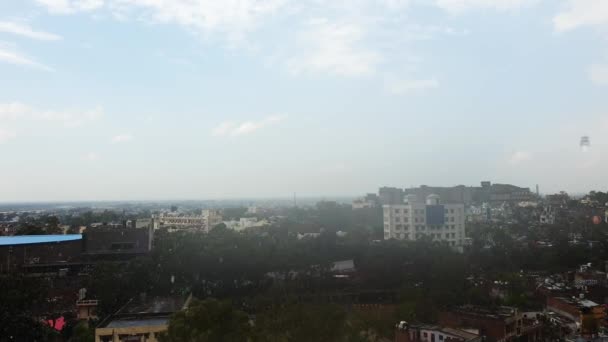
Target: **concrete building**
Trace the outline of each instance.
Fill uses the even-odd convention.
[[[547,206],[543,208],[543,210],[540,215],[540,223],[542,224],[546,224],[551,225],[555,223],[556,215],[556,213],[552,206]]]
[[[95,330],[95,342],[129,342],[133,341],[142,342],[157,342],[157,334],[167,330],[169,320],[171,315],[179,311],[187,309],[191,300],[191,296],[187,298],[180,297],[162,298],[155,298],[149,301],[144,299],[134,300],[128,303],[116,313],[106,318],[99,324]]]
[[[83,249],[82,236],[79,234],[72,235],[30,235],[20,236],[0,237],[0,274],[24,270],[39,273],[56,273],[60,270],[68,267],[79,260]]]
[[[98,300],[91,300],[83,299],[76,302],[76,316],[78,320],[82,320],[87,321],[92,319],[97,321],[98,317],[97,314]]]
[[[352,208],[353,210],[374,208],[378,207],[379,203],[380,200],[378,195],[371,193],[369,194],[368,194],[364,197],[354,199],[352,203]]]
[[[420,187],[414,188],[407,188],[403,191],[405,195],[415,195],[419,198],[425,198],[432,194],[438,195],[444,201],[448,203],[463,203],[467,204],[473,201],[474,192],[476,188],[461,185],[450,187],[436,187],[421,185]]]
[[[201,215],[186,215],[166,214],[162,214],[157,218],[160,227],[165,227],[170,229],[168,230],[175,230],[188,229],[209,232],[214,227],[222,222],[221,210],[208,209],[202,210]]]
[[[88,228],[83,235],[84,254],[87,256],[118,256],[120,255],[133,256],[149,253],[152,249],[153,237],[153,228],[126,228],[98,227],[96,228]]]
[[[383,187],[379,189],[379,200],[381,205],[402,204],[404,199],[404,193],[402,189],[389,187]]]
[[[451,246],[458,247],[464,245],[465,233],[465,217],[464,204],[459,203],[453,204],[440,204],[440,198],[436,195],[432,194],[426,197],[426,202],[419,202],[415,195],[407,195],[405,203],[386,205],[383,206],[384,227],[384,239],[416,240],[426,236],[431,238],[436,241],[445,241]]]
[[[554,312],[575,322],[577,326],[581,329],[581,333],[586,334],[590,334],[597,333],[597,331],[583,331],[589,328],[583,327],[583,321],[590,319],[596,322],[598,325],[604,321],[606,317],[606,313],[603,305],[601,305],[590,300],[585,299],[562,297],[548,297],[546,302],[547,310]]]
[[[477,330],[469,329],[459,329],[448,327],[443,327],[434,325],[418,324],[409,324],[403,321],[396,325],[395,338],[395,342],[481,342],[482,340]]]
[[[542,324],[537,319],[524,316],[525,315],[516,308],[510,307],[488,308],[468,305],[441,312],[439,316],[439,324],[443,326],[469,328],[477,329],[485,342],[507,342],[524,341],[528,342],[543,341],[542,336]]]
[[[239,220],[223,221],[227,229],[238,231],[243,231],[252,228],[257,228],[267,226],[271,224],[265,220],[259,220],[254,217],[248,217],[246,218],[240,218]]]

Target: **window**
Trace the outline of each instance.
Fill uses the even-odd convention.
[[[425,337],[427,337],[427,333],[425,332],[423,332],[423,337],[427,338]]]
[[[396,217],[395,220],[395,222],[400,222],[400,218],[398,217]]]
[[[394,212],[396,213],[400,213],[400,209],[395,209]]]
[[[444,338],[444,336],[442,335],[437,335],[439,336],[439,340],[443,340]]]
[[[408,214],[409,210],[408,209],[404,209],[404,214]]]
[[[450,217],[450,222],[454,222],[455,221],[454,217]]]
[[[454,209],[450,209],[450,213],[453,214],[454,213]]]

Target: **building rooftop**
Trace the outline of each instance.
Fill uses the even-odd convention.
[[[466,331],[463,330],[446,327],[442,328],[440,330],[450,335],[458,337],[465,339],[465,341],[471,340],[476,338],[480,336],[479,335]]]
[[[19,245],[29,244],[46,243],[61,242],[79,240],[83,239],[81,234],[69,234],[67,235],[28,235],[18,236],[0,237],[0,246]]]
[[[517,313],[517,308],[503,306],[495,308],[490,308],[471,305],[465,305],[456,308],[450,311],[463,313],[464,314],[497,318],[507,318],[511,317]]]
[[[167,317],[163,317],[161,318],[140,319],[128,320],[116,320],[112,321],[107,324],[106,328],[121,328],[132,327],[151,326],[155,326],[164,325],[168,324],[169,318]]]
[[[445,327],[429,324],[411,324],[411,325],[404,321],[403,321],[398,324],[398,328],[403,330],[411,329],[433,331],[440,332],[451,336],[460,338],[466,341],[474,340],[478,338],[480,334],[476,334],[472,332],[460,329]]]
[[[173,313],[180,311],[189,305],[191,297],[174,296],[165,298],[157,297],[150,299],[140,298],[142,299],[132,300],[120,309],[114,314],[108,317],[99,324],[98,328],[123,328],[145,326],[157,326],[167,324],[170,317]]]
[[[587,299],[570,298],[564,297],[558,297],[554,298],[557,299],[569,304],[577,306],[580,308],[591,308],[599,306],[601,304],[599,304]]]

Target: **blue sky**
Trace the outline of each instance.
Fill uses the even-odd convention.
[[[355,195],[376,190],[380,186],[476,184],[480,181],[509,182],[532,187],[538,183],[542,192],[605,190],[608,161],[608,1],[598,0],[79,0],[0,1],[0,201],[56,200],[193,199],[305,195]],[[584,152],[579,147],[580,136],[591,136],[591,148]]]

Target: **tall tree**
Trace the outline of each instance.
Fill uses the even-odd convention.
[[[242,342],[251,341],[251,332],[252,328],[247,314],[235,308],[228,302],[223,302],[213,299],[208,299],[204,301],[193,300],[188,309],[177,313],[171,318],[167,331],[159,337],[159,342],[214,342],[218,341],[229,342]]]

